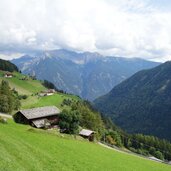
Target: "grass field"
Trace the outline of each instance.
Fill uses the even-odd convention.
[[[62,103],[64,99],[73,99],[78,100],[79,98],[75,96],[66,94],[58,93],[55,94],[51,96],[39,97],[35,94],[37,93],[41,93],[39,92],[46,89],[41,83],[39,80],[33,80],[30,78],[27,80],[20,80],[24,77],[25,77],[24,75],[16,72],[12,73],[14,74],[14,77],[12,78],[4,78],[3,75],[4,71],[0,71],[0,83],[3,79],[4,80],[8,81],[11,88],[15,88],[21,96],[22,95],[27,95],[28,97],[27,99],[23,100],[21,100],[21,109],[25,109],[37,107],[48,106],[54,105],[61,109],[66,108],[66,106],[62,107],[61,108],[61,103]],[[16,112],[15,110],[14,113]]]
[[[171,166],[151,161],[131,155],[127,154],[123,154],[100,146],[100,145],[79,140],[75,140],[71,138],[63,138],[56,135],[47,133],[47,131],[37,131],[32,128],[30,131],[30,127],[14,123],[13,121],[9,119],[7,124],[0,124],[0,170],[3,171],[68,171],[171,171]]]
[[[14,77],[10,78],[4,78],[3,75],[3,71],[0,71],[0,81],[3,80],[4,80],[8,81],[11,88],[15,88],[18,92],[19,94],[23,94],[30,95],[34,93],[41,92],[39,91],[45,90],[45,87],[39,82],[41,81],[29,79],[27,80],[21,80],[24,76],[25,75],[16,72],[12,73],[14,74]]]
[[[64,99],[71,99],[78,100],[79,98],[75,96],[71,95],[64,94],[58,93],[55,94],[51,96],[40,97],[36,96],[29,96],[28,99],[24,100],[22,100],[22,107],[23,109],[32,108],[36,107],[49,106],[53,105],[58,107],[58,108],[62,109],[61,105]],[[65,107],[66,109],[66,106]]]

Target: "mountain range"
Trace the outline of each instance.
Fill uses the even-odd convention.
[[[23,73],[28,74],[36,75],[38,79],[51,81],[58,88],[70,93],[78,95],[83,98],[91,101],[98,97],[107,93],[115,86],[138,71],[145,69],[151,68],[159,65],[159,63],[148,61],[142,59],[134,58],[129,59],[120,57],[109,57],[103,56],[98,53],[94,53],[88,52],[80,53],[63,49],[58,50],[48,51],[39,53],[33,57],[28,55],[23,56],[20,58],[12,60],[13,63],[16,64]]]
[[[171,140],[171,131],[170,133],[171,127],[171,62],[167,62],[152,69],[146,70],[141,71],[132,76],[113,88],[109,93],[95,100],[94,103],[95,107],[99,109],[105,116],[111,117],[114,122],[129,133],[142,133],[150,135],[153,135],[170,140]]]

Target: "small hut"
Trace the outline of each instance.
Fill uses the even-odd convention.
[[[13,74],[8,72],[7,71],[4,75],[5,78],[12,78],[13,76]]]
[[[90,141],[94,141],[94,136],[95,132],[91,130],[86,129],[82,129],[79,133],[80,136],[84,137],[84,138],[89,140]]]
[[[27,124],[29,124],[37,128],[44,128],[53,126],[58,124],[60,111],[57,107],[53,106],[48,106],[46,107],[42,107],[29,109],[23,110],[18,111],[14,116],[14,120],[18,123]]]

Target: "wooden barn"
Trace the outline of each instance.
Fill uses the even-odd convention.
[[[91,130],[83,129],[79,132],[80,137],[81,136],[84,137],[84,138],[89,140],[90,141],[94,141],[95,136],[94,138],[94,136],[95,132]]]
[[[35,127],[40,128],[51,127],[58,124],[60,111],[57,107],[53,106],[48,106],[46,107],[42,107],[29,109],[23,110],[18,111],[14,116],[14,120],[18,123],[27,124],[29,124]]]

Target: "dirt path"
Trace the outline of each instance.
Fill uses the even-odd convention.
[[[150,160],[155,162],[164,163],[160,160],[156,160],[149,158],[145,156],[141,156],[137,154],[133,153],[131,153],[117,149],[118,148],[113,148],[104,144],[100,142],[98,142],[98,144],[104,147],[118,152],[127,154],[135,156],[141,158],[148,160]],[[167,164],[166,162],[165,164]]]
[[[106,148],[116,151],[121,153],[125,153],[130,154],[126,152],[115,148],[113,148],[104,144],[100,142],[98,142],[98,144]]]
[[[12,119],[12,116],[8,114],[6,114],[0,113],[0,116],[3,117]]]

